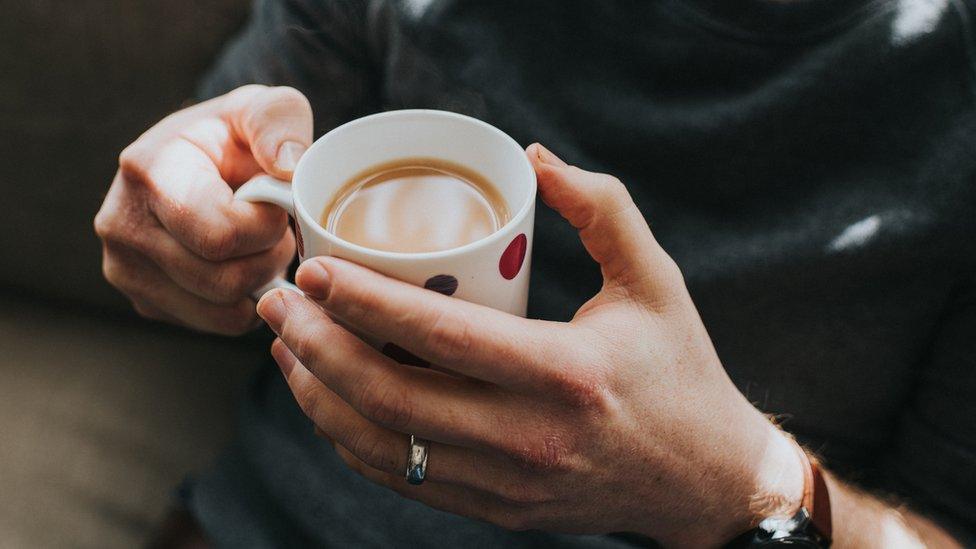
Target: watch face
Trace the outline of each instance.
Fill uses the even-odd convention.
[[[779,517],[770,517],[762,521],[759,526],[754,532],[754,537],[752,541],[747,547],[779,547],[821,549],[830,545],[829,541],[824,542],[816,532],[810,530],[810,515],[806,508],[802,507],[792,516],[787,518]]]
[[[785,548],[808,549],[820,549],[821,545],[815,540],[805,535],[799,536],[789,536],[784,538],[763,540],[755,543],[750,547],[777,548],[781,547]]]

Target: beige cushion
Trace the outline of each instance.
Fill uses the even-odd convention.
[[[139,547],[172,500],[174,489],[187,472],[206,466],[229,437],[244,379],[268,356],[266,343],[206,337],[146,323],[112,320],[0,297],[0,510],[0,546],[14,548],[79,547],[120,548]]]

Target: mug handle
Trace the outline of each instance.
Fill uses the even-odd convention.
[[[234,198],[250,202],[263,202],[272,204],[283,208],[293,219],[296,215],[294,210],[292,192],[290,183],[274,178],[268,175],[257,175],[234,192]],[[277,277],[255,291],[251,296],[258,301],[265,293],[271,290],[280,288],[302,293],[297,286],[281,277]]]

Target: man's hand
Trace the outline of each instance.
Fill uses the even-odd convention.
[[[516,529],[535,528],[568,532],[639,531],[670,545],[704,546],[722,543],[755,525],[760,517],[796,510],[802,494],[802,465],[789,440],[744,399],[725,373],[674,262],[658,244],[624,186],[615,178],[570,167],[537,144],[527,151],[536,169],[542,199],[576,227],[586,248],[603,269],[604,287],[567,323],[523,319],[399,282],[336,258],[311,258],[300,267],[296,282],[314,302],[288,290],[271,292],[262,299],[257,310],[279,336],[272,350],[305,414],[331,439],[347,463],[364,476],[432,506]],[[425,485],[412,487],[404,481],[408,432],[432,441]],[[390,342],[438,366],[433,370],[400,365],[373,349],[337,323]]]
[[[246,332],[259,323],[249,294],[286,269],[294,254],[294,237],[288,228],[286,213],[274,206],[233,200],[233,190],[261,172],[289,181],[297,160],[312,141],[312,113],[308,101],[297,89],[245,86],[228,94],[171,115],[146,132],[121,153],[119,169],[95,221],[95,230],[103,242],[103,269],[106,279],[129,297],[139,314],[205,331],[234,335]]]

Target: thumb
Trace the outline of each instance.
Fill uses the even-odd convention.
[[[299,159],[312,142],[313,124],[312,110],[309,101],[300,91],[290,87],[272,87],[253,85],[238,89],[230,98],[230,122],[238,137],[249,146],[254,159],[264,172],[281,179],[290,180]]]
[[[633,201],[625,186],[614,176],[586,171],[567,164],[536,142],[528,147],[527,154],[536,172],[541,199],[577,229],[587,252],[600,264],[604,279],[604,288],[625,286],[632,292],[655,301],[674,294],[675,290],[683,286],[680,273],[675,263],[656,241],[645,219]]]

